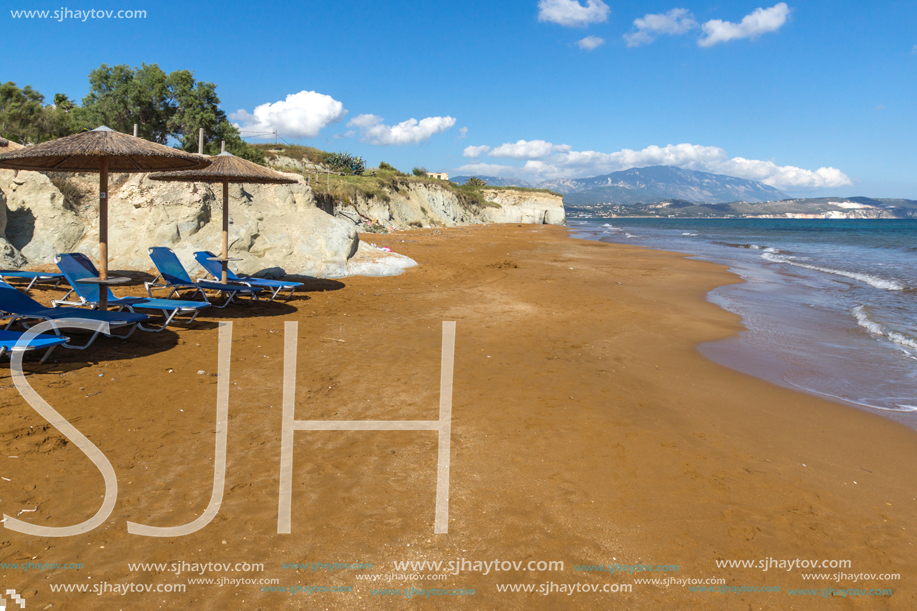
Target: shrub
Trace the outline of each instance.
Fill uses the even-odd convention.
[[[388,233],[388,229],[383,225],[374,222],[365,228],[366,233]]]
[[[252,144],[252,147],[256,148],[268,157],[274,157],[281,155],[291,158],[297,161],[307,161],[314,165],[319,165],[323,163],[327,152],[311,147],[295,145]]]
[[[325,155],[324,162],[333,169],[349,173],[351,172],[355,175],[362,175],[365,170],[365,163],[362,157],[358,157],[345,152],[338,153],[329,153]]]
[[[419,177],[426,177],[428,174],[425,168],[421,166],[422,167],[414,167],[412,171],[413,175]]]
[[[471,176],[465,183],[466,186],[481,187],[486,186],[486,182],[483,180],[475,176]]]

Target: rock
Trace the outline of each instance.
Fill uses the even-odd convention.
[[[245,274],[255,274],[263,270],[287,270],[291,273],[319,277],[339,277],[346,274],[346,262],[356,251],[359,241],[353,223],[330,215],[317,208],[310,188],[299,183],[290,185],[230,185],[229,255],[242,260],[233,262],[233,270]],[[222,186],[197,183],[164,182],[151,180],[144,174],[130,175],[109,193],[109,268],[114,269],[153,271],[147,248],[154,246],[164,246],[173,249],[191,273],[195,273],[194,251],[204,250],[219,253],[222,237]],[[72,209],[57,188],[41,173],[21,172],[6,199],[13,204],[7,236],[21,244],[23,259],[15,266],[51,264],[56,253],[79,251],[98,259],[98,195],[87,196],[81,208]]]
[[[406,256],[395,253],[384,251],[361,241],[356,254],[347,264],[348,275],[378,276],[390,276],[399,275],[406,269],[417,265],[416,261]]]
[[[466,204],[452,192],[437,185],[418,182],[407,182],[398,186],[397,191],[388,191],[389,201],[357,195],[348,206],[338,207],[335,213],[359,224],[361,230],[365,230],[375,222],[400,229],[412,227],[448,227],[473,224],[492,223],[510,223],[565,224],[565,214],[562,197],[545,192],[504,189],[487,189],[483,191],[486,199],[497,205],[482,207]]]
[[[280,267],[273,267],[260,270],[252,276],[258,278],[276,280],[282,278],[287,275],[285,270]]]
[[[20,267],[33,260],[53,264],[55,254],[73,251],[86,231],[86,224],[77,214],[61,192],[45,175],[35,172],[0,170],[0,190],[4,190],[6,202],[0,214],[0,226],[5,237],[0,244],[0,264]]]
[[[484,209],[484,214],[489,221],[495,223],[509,223],[548,224],[563,225],[565,221],[565,214],[562,197],[545,192],[537,191],[527,191],[484,189],[482,192],[488,201],[498,204],[499,208],[488,207]]]
[[[496,203],[486,208],[465,201],[453,191],[431,183],[404,180],[377,198],[356,193],[345,207],[322,193],[316,194],[299,174],[287,174],[298,182],[288,185],[230,185],[229,212],[229,256],[240,259],[232,263],[234,272],[274,279],[285,274],[337,279],[349,275],[393,275],[417,264],[409,258],[361,245],[356,234],[376,222],[401,229],[426,226],[438,227],[486,223],[564,223],[563,198],[544,192],[484,189],[485,198]],[[154,271],[147,249],[155,245],[172,248],[191,274],[201,274],[192,254],[202,249],[219,254],[222,241],[222,185],[153,181],[145,174],[114,174],[109,185],[109,269]],[[0,266],[13,268],[53,264],[56,253],[78,251],[98,260],[98,177],[93,174],[62,174],[52,182],[42,173],[0,171]]]

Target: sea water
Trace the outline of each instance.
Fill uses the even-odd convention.
[[[708,295],[709,300],[741,316],[746,329],[738,337],[699,346],[703,355],[721,364],[787,386],[886,415],[917,428],[917,220],[706,219],[612,219],[570,220],[574,237],[635,245],[680,252],[724,264],[746,282],[717,288]]]

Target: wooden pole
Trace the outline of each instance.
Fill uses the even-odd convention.
[[[227,283],[228,267],[228,243],[229,221],[229,214],[228,210],[229,202],[229,185],[228,180],[224,179],[222,184],[223,190],[223,221],[222,244],[222,266],[221,283]]]
[[[100,279],[106,280],[108,277],[108,172],[109,160],[107,156],[100,157],[99,170],[100,170],[99,187],[100,191],[99,198],[99,237]],[[99,307],[103,311],[107,310],[108,287],[100,284],[99,288],[100,292]]]
[[[199,141],[198,154],[203,154],[204,142],[204,128],[199,128]]]

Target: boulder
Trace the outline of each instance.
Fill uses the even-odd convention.
[[[0,225],[4,238],[1,245],[3,265],[14,264],[19,267],[33,261],[43,263],[53,263],[55,254],[73,251],[86,231],[86,225],[73,206],[47,176],[35,172],[0,170],[0,190],[5,194],[5,205],[0,206]]]

